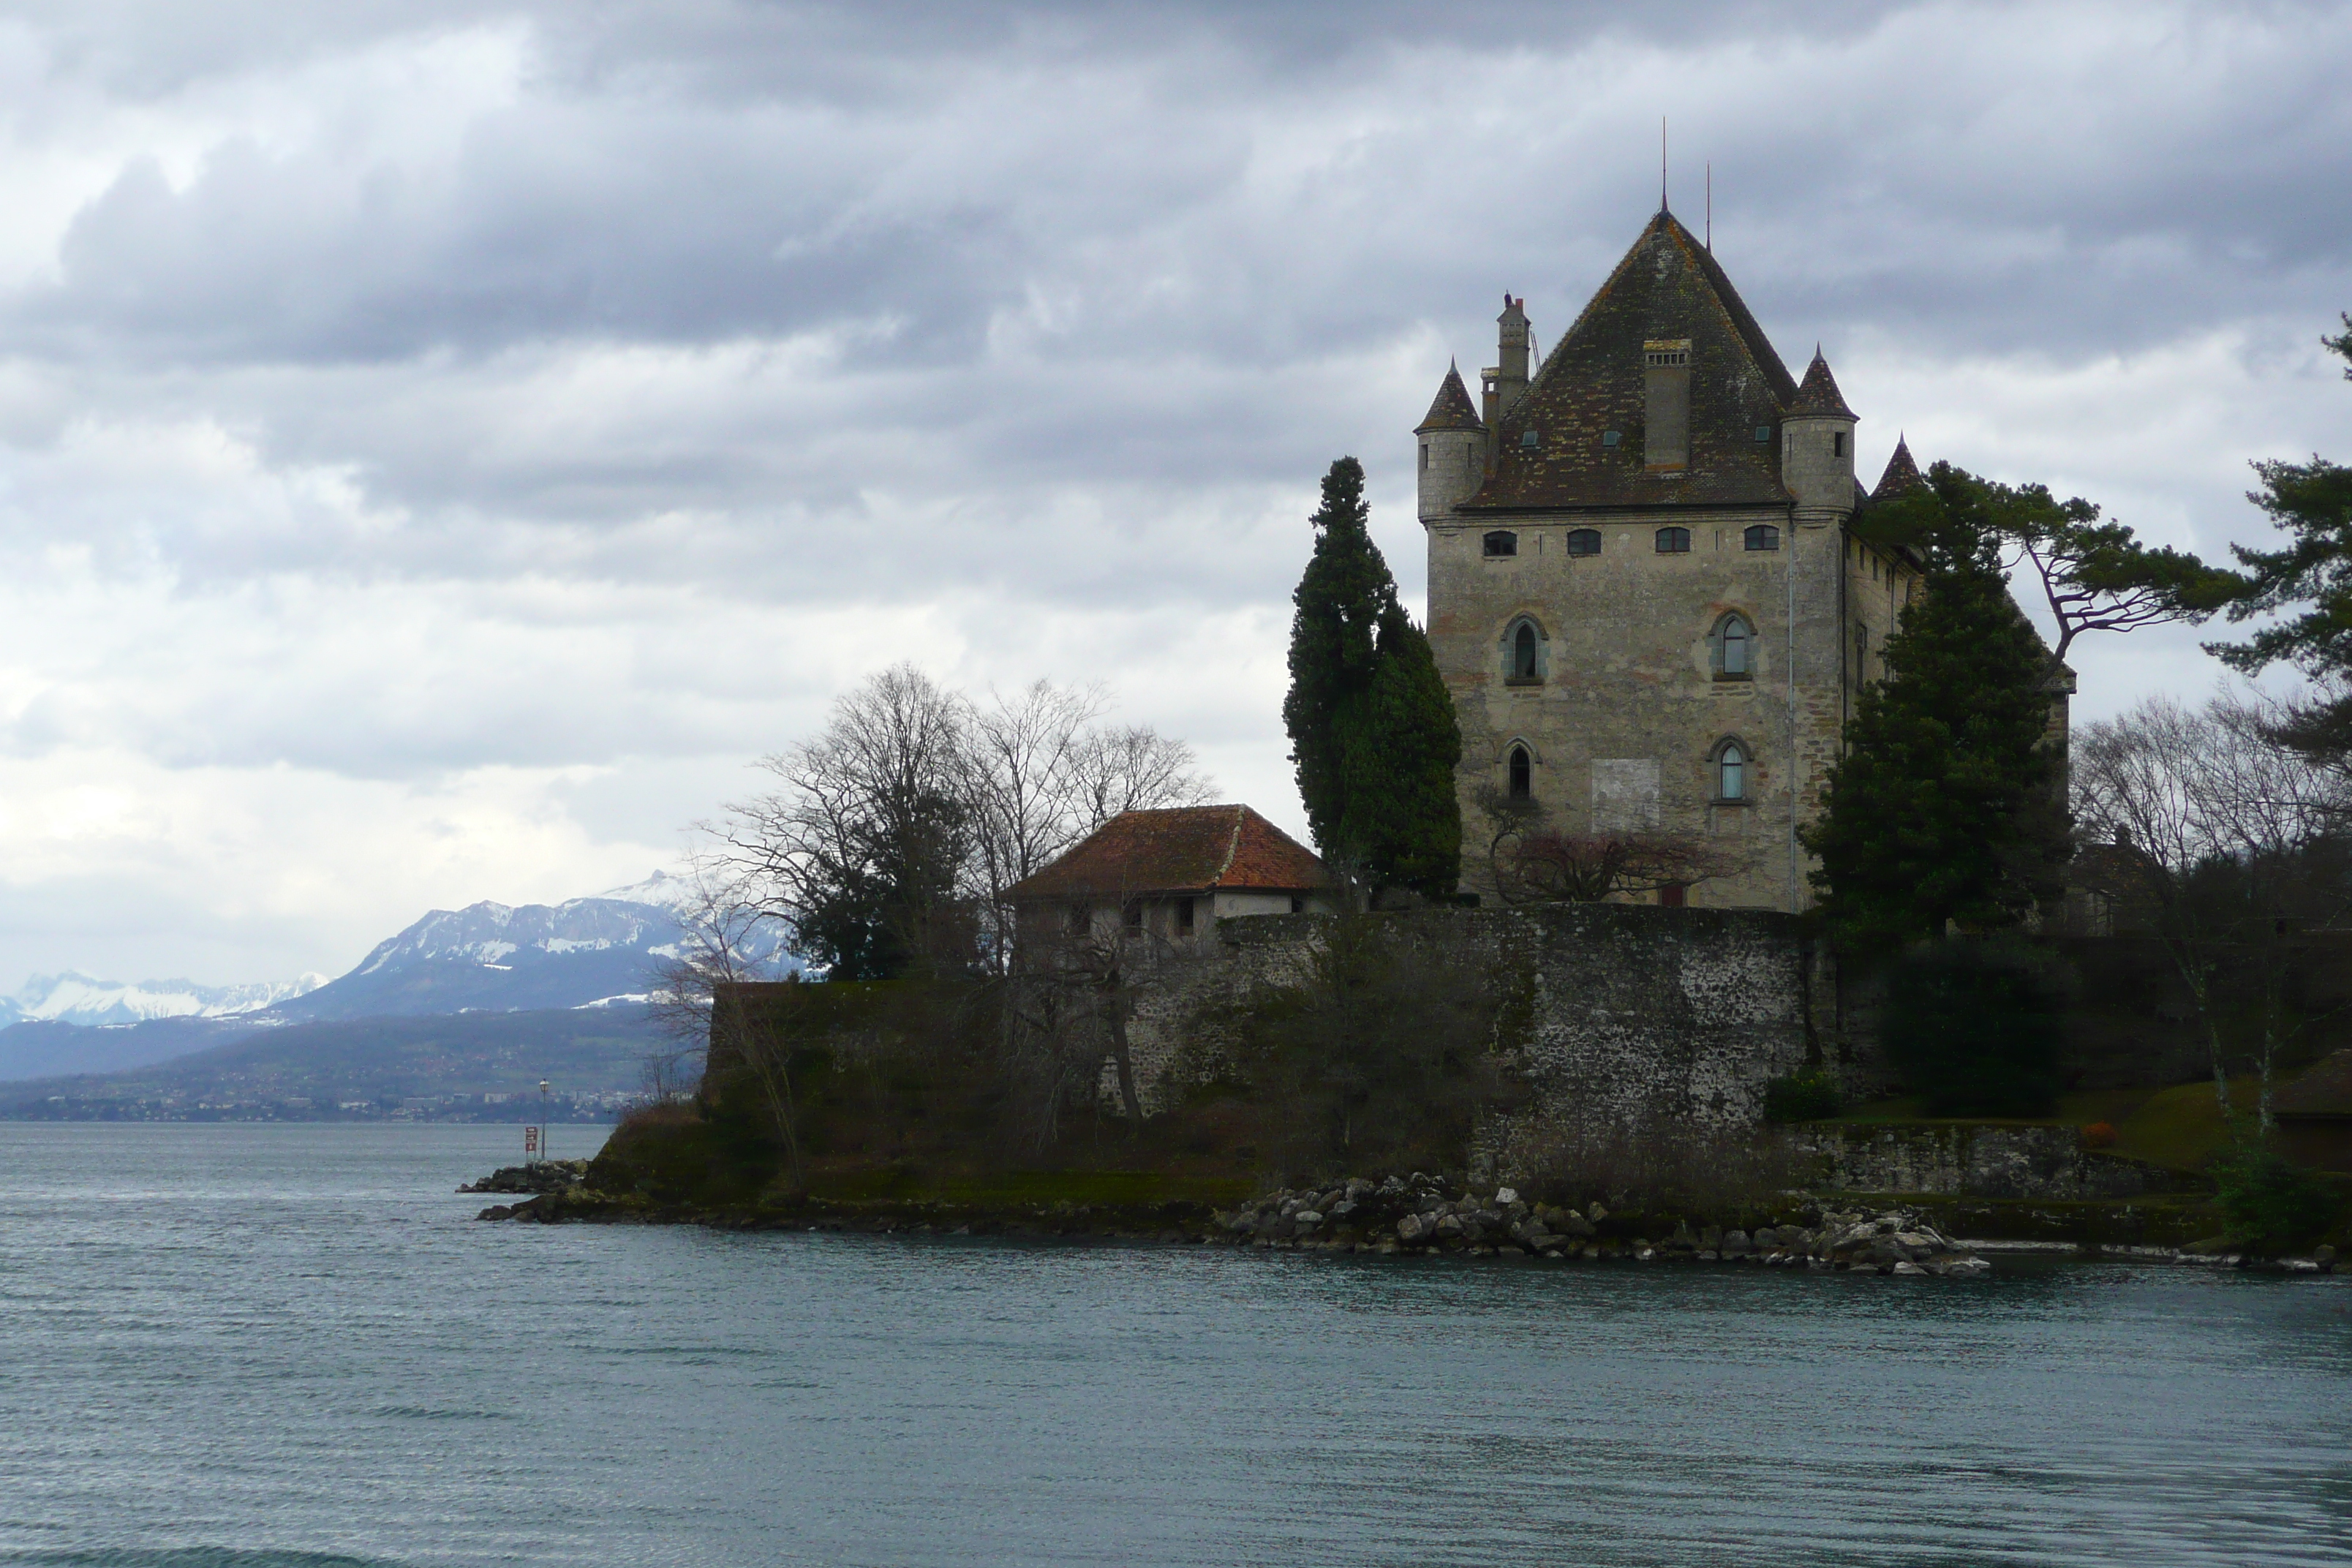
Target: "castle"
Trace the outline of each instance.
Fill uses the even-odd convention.
[[[1428,543],[1428,633],[1462,729],[1463,887],[1493,898],[1496,873],[1485,852],[1501,806],[1559,834],[1676,839],[1702,849],[1716,874],[1648,894],[1659,902],[1799,911],[1811,900],[1799,829],[1818,814],[1848,713],[1865,683],[1884,674],[1879,650],[1922,578],[1916,557],[1856,533],[1873,501],[1922,481],[1901,443],[1873,491],[1855,479],[1855,416],[1818,351],[1801,382],[1792,377],[1708,248],[1663,207],[1532,374],[1533,339],[1522,300],[1505,295],[1496,366],[1484,370],[1478,404],[1451,368],[1418,431],[1419,514]]]

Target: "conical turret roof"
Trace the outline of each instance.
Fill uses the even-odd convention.
[[[1885,500],[1924,486],[1926,482],[1907,447],[1907,439],[1898,435],[1898,443],[1870,497],[1873,501]]]
[[[1538,369],[1528,391],[1498,422],[1495,472],[1465,508],[1502,511],[1636,506],[1788,505],[1779,469],[1778,422],[1800,390],[1724,272],[1698,239],[1668,212],[1654,217]],[[1688,462],[1677,470],[1650,471],[1643,459],[1646,349],[1656,342],[1689,344]]]
[[[1484,423],[1458,373],[1458,366],[1451,364],[1423,421],[1415,429],[1416,434],[1440,430],[1484,430]]]
[[[1818,344],[1817,349],[1796,395],[1788,411],[1791,416],[1828,415],[1852,418],[1858,418],[1846,405]]]

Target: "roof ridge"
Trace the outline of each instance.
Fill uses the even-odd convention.
[[[1234,817],[1228,837],[1225,854],[1209,884],[1213,888],[1220,885],[1230,869],[1238,853],[1242,828],[1249,809],[1245,804],[1237,803],[1234,808]]]

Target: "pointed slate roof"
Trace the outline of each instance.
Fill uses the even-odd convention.
[[[1484,430],[1484,423],[1458,373],[1458,366],[1451,363],[1424,419],[1415,429],[1415,434],[1454,429]]]
[[[1869,494],[1873,501],[1887,500],[1920,487],[1926,483],[1907,447],[1907,439],[1899,434],[1897,444],[1876,486]]]
[[[1499,422],[1496,471],[1464,510],[1505,511],[1631,506],[1789,504],[1779,473],[1778,421],[1800,390],[1730,281],[1701,243],[1672,214],[1662,211],[1651,221],[1537,373],[1528,392]],[[1690,459],[1674,474],[1646,472],[1643,460],[1645,342],[1690,340]],[[1604,445],[1604,432],[1619,432],[1617,444]],[[1535,447],[1522,445],[1529,429],[1538,433]]]
[[[1816,353],[1809,366],[1795,400],[1787,409],[1790,415],[1831,415],[1852,418],[1858,418],[1846,405],[1818,344]]]
[[[1228,889],[1304,892],[1327,887],[1328,878],[1319,858],[1244,804],[1124,812],[1109,820],[1057,860],[1006,890],[1014,900],[1084,898],[1122,898],[1149,893],[1192,893]]]

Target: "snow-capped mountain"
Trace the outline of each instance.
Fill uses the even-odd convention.
[[[301,1019],[587,1006],[646,999],[657,986],[660,968],[681,955],[688,936],[679,913],[697,903],[693,883],[658,871],[644,882],[555,905],[509,906],[487,900],[456,910],[435,910],[377,946],[352,972],[277,1009],[281,1016]],[[747,958],[782,969],[793,967],[775,934],[767,933]]]
[[[31,977],[13,997],[0,999],[0,1026],[21,1021],[49,1021],[88,1026],[124,1025],[162,1018],[183,1017],[218,1018],[257,1013],[300,997],[326,984],[326,976],[310,973],[295,981],[208,987],[182,978],[126,983],[104,980],[70,971],[62,973]]]

